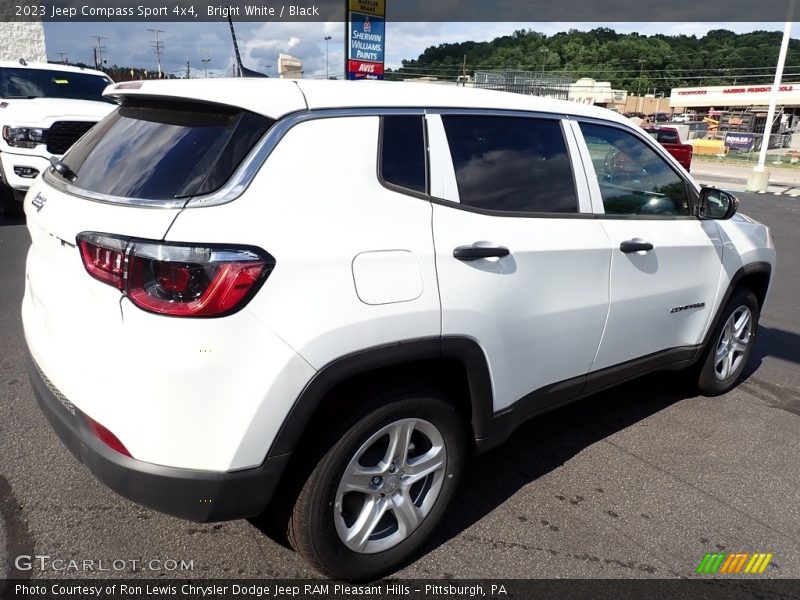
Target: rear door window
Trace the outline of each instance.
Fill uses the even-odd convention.
[[[196,103],[129,101],[102,121],[71,148],[62,160],[77,176],[73,186],[92,192],[126,198],[164,200],[208,194],[222,187],[258,141],[274,123],[272,119],[250,112],[226,106]]]
[[[556,120],[522,117],[492,116],[470,116],[442,116],[451,152],[461,204],[480,209],[513,213],[578,213],[578,201],[572,167],[560,122]]]

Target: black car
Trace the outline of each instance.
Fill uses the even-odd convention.
[[[651,122],[656,122],[654,123],[663,122],[668,122],[671,120],[671,116],[667,113],[661,112],[653,113],[647,115],[647,119]]]

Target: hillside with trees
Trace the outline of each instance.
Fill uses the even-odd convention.
[[[402,68],[387,73],[387,78],[394,79],[428,76],[452,81],[463,73],[465,60],[467,75],[477,70],[516,69],[565,75],[574,80],[585,77],[611,82],[614,88],[645,92],[654,90],[667,92],[674,87],[772,82],[783,33],[762,31],[738,34],[725,30],[710,31],[704,37],[627,34],[620,34],[609,28],[597,28],[586,32],[572,30],[549,36],[530,30],[521,30],[488,42],[467,42],[429,47],[416,59],[402,61]],[[783,81],[800,79],[800,40],[791,40]]]

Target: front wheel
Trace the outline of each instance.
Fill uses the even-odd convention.
[[[464,455],[464,427],[454,407],[435,394],[407,394],[379,408],[357,421],[327,452],[309,477],[296,500],[289,524],[289,541],[300,554],[322,573],[335,579],[354,580],[375,579],[400,567],[429,535],[447,508],[459,481]]]
[[[723,394],[730,390],[737,384],[743,373],[752,352],[760,314],[759,304],[754,294],[748,289],[741,289],[734,293],[723,311],[719,324],[711,338],[711,342],[702,359],[698,381],[698,388],[703,395],[712,396]]]

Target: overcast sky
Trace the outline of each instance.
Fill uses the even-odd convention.
[[[163,29],[159,39],[163,42],[162,71],[184,73],[188,59],[196,76],[202,72],[202,58],[210,58],[208,65],[211,75],[230,71],[234,56],[227,22],[211,23],[136,23],[132,22],[92,23],[75,22],[62,23],[46,22],[45,30],[49,60],[60,60],[60,53],[66,53],[70,62],[94,63],[92,47],[96,42],[92,35],[101,34],[108,64],[156,70],[156,61],[152,46],[153,34],[148,28]],[[400,67],[400,60],[417,58],[428,46],[451,42],[487,41],[520,29],[530,29],[550,35],[571,29],[589,30],[600,26],[609,27],[621,33],[637,32],[647,35],[658,33],[673,35],[681,34],[703,36],[707,31],[722,28],[741,33],[758,30],[783,31],[783,23],[502,23],[405,23],[389,22],[386,28],[386,67]],[[288,53],[302,60],[306,77],[326,77],[326,49],[325,36],[331,36],[328,61],[331,75],[343,72],[344,50],[344,28],[342,23],[234,23],[245,67],[277,76],[277,57],[280,52]],[[795,23],[792,37],[800,37],[800,28]]]

